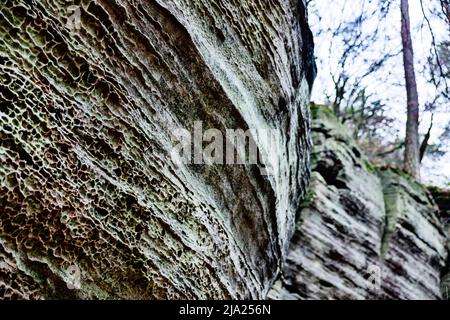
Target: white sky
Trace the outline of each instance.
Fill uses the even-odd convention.
[[[339,39],[332,41],[332,30],[336,29],[341,21],[351,21],[363,11],[370,12],[378,11],[380,0],[315,0],[310,10],[310,24],[315,37],[318,72],[312,95],[312,100],[318,103],[328,103],[325,93],[332,93],[333,85],[330,72],[338,74],[336,67],[342,54],[342,48]],[[393,140],[397,137],[403,137],[406,118],[406,94],[403,86],[404,80],[402,55],[400,54],[390,60],[383,68],[367,77],[363,82],[375,98],[382,99],[388,107],[388,113],[396,119],[395,132],[386,133],[386,138]],[[369,49],[350,61],[351,65],[346,67],[352,75],[360,75],[364,73],[369,61],[373,60],[390,51],[397,52],[401,51],[400,15],[399,0],[394,0],[386,19],[382,21],[378,15],[363,23],[362,32],[369,35],[378,27],[379,35]],[[416,75],[419,93],[419,101],[422,108],[425,104],[433,99],[436,93],[436,88],[428,83],[424,69],[430,52],[432,38],[422,12],[419,0],[409,0],[416,68]],[[422,167],[422,182],[437,184],[443,186],[450,181],[450,146],[448,146],[448,154],[437,161],[429,158],[424,159]],[[432,135],[430,143],[436,143],[443,130],[444,126],[450,121],[450,102],[441,100],[438,110],[435,114]],[[426,7],[425,11],[430,21],[437,42],[450,36],[446,24],[442,21],[437,19],[428,11],[432,8]],[[422,134],[427,131],[431,117],[430,113],[421,112],[420,130]],[[424,0],[424,5],[438,4],[438,0]]]

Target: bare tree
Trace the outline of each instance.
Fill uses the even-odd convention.
[[[445,31],[450,29],[450,0],[414,1],[415,9],[421,8],[423,16],[414,21],[413,16],[409,17],[413,2],[403,2],[402,21],[402,33],[389,27],[394,20],[398,20],[398,12],[396,8],[401,4],[400,0],[339,0],[333,1],[333,16],[329,18],[325,1],[309,0],[309,15],[313,22],[313,28],[318,46],[318,61],[321,66],[313,99],[330,104],[338,117],[346,126],[354,130],[354,137],[374,162],[404,168],[413,175],[418,176],[421,165],[420,159],[427,157],[422,168],[425,180],[429,177],[431,162],[437,162],[449,148],[450,140],[439,141],[437,136],[442,129],[443,119],[438,114],[448,112],[450,95],[450,39]],[[402,92],[407,88],[408,106],[408,125],[400,124],[395,107],[404,105]],[[412,51],[415,31],[420,31],[423,43],[416,53]],[[434,120],[427,124],[423,122],[420,127],[424,131],[419,134],[419,121],[434,115]],[[406,148],[405,130],[407,132],[408,148]],[[417,87],[415,77],[422,86]],[[421,101],[419,110],[418,95],[420,95]],[[399,68],[404,61],[404,68]],[[401,112],[406,115],[406,108]]]
[[[405,141],[405,146],[404,167],[405,171],[415,177],[419,177],[420,168],[419,135],[419,108],[418,95],[414,65],[414,57],[411,33],[408,0],[401,0],[401,32],[403,51],[404,70],[405,76],[405,82],[407,97],[407,117]]]

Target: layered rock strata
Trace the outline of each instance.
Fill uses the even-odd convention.
[[[196,298],[261,298],[266,296],[293,233],[295,214],[309,179],[309,91],[314,76],[313,47],[303,1],[147,0],[3,0],[0,6],[0,137],[0,298],[122,298],[145,299]],[[261,164],[243,165],[180,164],[171,156],[174,146],[173,133],[181,128],[193,132],[196,122],[201,122],[203,130],[250,129],[258,142]],[[255,136],[261,131],[271,131],[275,145]]]
[[[323,106],[313,106],[314,116],[312,127],[314,144],[312,170],[312,180],[307,199],[303,205],[282,274],[268,296],[274,299],[441,299],[440,284],[447,256],[446,239],[443,222],[431,196],[424,187],[405,175],[390,169],[378,169],[370,165],[352,139],[349,131],[336,120],[331,110]]]

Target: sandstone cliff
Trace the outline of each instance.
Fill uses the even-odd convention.
[[[315,73],[312,38],[307,23],[303,0],[169,0],[34,0],[4,0],[0,6],[0,143],[0,298],[26,299],[71,298],[193,299],[256,298],[320,299],[435,298],[446,297],[449,279],[447,259],[446,232],[430,194],[419,184],[399,172],[370,165],[345,128],[339,124],[327,108],[313,107],[312,179],[310,184],[310,159],[311,147],[309,94]],[[174,132],[182,128],[192,133],[199,120],[205,130],[252,129],[262,158],[259,164],[231,165],[182,164],[172,158]],[[271,131],[273,141],[257,139],[258,131]]]
[[[443,190],[439,188],[433,187],[429,187],[429,191],[430,191],[438,206],[440,211],[440,215],[443,220],[445,229],[447,234],[447,246],[450,251],[450,190]],[[450,253],[447,258],[447,264],[445,268],[442,272],[443,276],[442,277],[441,284],[442,298],[450,301]]]
[[[309,154],[310,146],[308,101],[314,70],[312,37],[307,25],[304,3],[298,0],[281,1],[141,0],[112,1],[108,0],[3,0],[0,6],[0,85],[1,122],[0,177],[0,298],[137,298],[141,299],[192,298],[262,298],[266,296],[293,231],[295,214],[309,179]],[[263,174],[259,165],[177,165],[169,155],[173,147],[172,132],[181,127],[192,132],[195,121],[202,121],[205,129],[214,128],[223,132],[228,128],[272,130],[281,149],[275,151],[269,143],[258,144],[263,164],[270,163]]]
[[[381,169],[371,166],[353,141],[349,131],[336,120],[331,110],[323,106],[313,106],[314,117],[312,127],[314,145],[312,167],[312,180],[307,198],[300,213],[295,232],[282,274],[268,296],[274,299],[440,299],[441,272],[445,270],[447,251],[444,225],[433,199],[424,187],[403,174],[390,169]]]

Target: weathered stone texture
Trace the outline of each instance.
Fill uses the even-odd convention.
[[[338,123],[331,110],[325,107],[314,106],[314,117],[312,126],[314,143],[311,186],[306,201],[303,206],[282,274],[268,296],[274,299],[440,299],[440,278],[447,258],[446,239],[442,221],[431,197],[424,187],[404,175],[388,169],[376,169],[369,164],[351,138],[348,130]]]
[[[430,191],[438,206],[440,211],[440,215],[444,221],[445,231],[447,235],[447,247],[450,252],[450,190],[446,189],[447,190],[434,187],[429,187],[429,191]],[[447,262],[446,266],[442,272],[441,286],[442,298],[450,301],[450,253],[447,258]]]
[[[307,101],[314,72],[311,59],[312,45],[302,2],[295,0],[256,1],[206,0],[72,0],[2,0],[0,7],[0,138],[0,298],[260,298],[266,295],[293,232],[295,213],[308,180],[309,131]],[[264,164],[269,163],[268,176],[262,175],[259,166],[175,165],[169,154],[173,147],[171,132],[178,127],[192,130],[195,121],[203,121],[204,128],[273,129],[281,149],[275,150],[269,143],[259,145]],[[72,266],[80,269],[81,289],[69,290]]]

